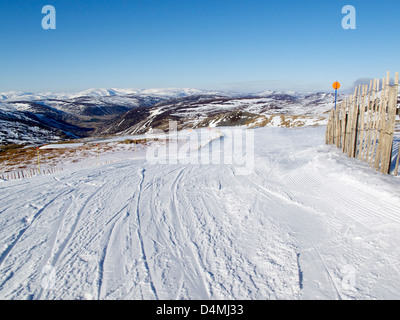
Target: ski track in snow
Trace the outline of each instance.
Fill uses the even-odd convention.
[[[287,129],[256,129],[255,171],[248,175],[238,175],[234,164],[212,165],[190,164],[150,164],[142,159],[128,160],[118,163],[21,180],[0,183],[0,298],[5,299],[364,299],[399,298],[400,242],[397,236],[400,218],[399,178],[385,177],[346,157],[333,148],[323,145],[323,129]],[[210,152],[205,146],[200,152]]]
[[[142,192],[142,187],[145,176],[145,171],[143,168],[140,172],[141,176],[138,188],[137,208],[136,209],[136,217],[138,225],[138,238],[139,238],[142,257],[146,270],[148,274],[149,282],[151,289],[154,294],[154,298],[158,299],[158,296],[156,288],[152,279],[151,271],[150,270],[148,261],[146,256],[146,252],[143,240],[141,222],[139,205],[140,203],[140,196]]]

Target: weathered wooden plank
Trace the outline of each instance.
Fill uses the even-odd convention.
[[[397,71],[395,75],[394,85],[390,88],[388,104],[388,122],[386,130],[387,139],[385,149],[385,166],[383,169],[384,173],[390,174],[391,164],[393,152],[393,143],[395,124],[397,104],[398,87],[399,81],[399,75]]]
[[[334,144],[334,139],[335,123],[335,110],[332,109],[331,112],[331,118],[330,135],[330,139],[329,144]]]
[[[400,143],[398,149],[397,153],[397,157],[395,165],[394,173],[392,173],[396,176],[397,176],[399,167],[400,153]],[[399,78],[399,73],[397,72],[395,76],[395,86],[396,96],[398,96]],[[400,111],[400,109],[396,109],[396,113],[397,115]],[[393,153],[393,150],[392,151]]]
[[[333,122],[332,117],[332,109],[329,113],[328,121],[326,131],[326,144],[331,144],[331,134],[332,120]]]
[[[383,154],[383,161],[382,172],[390,174],[390,168],[392,152],[393,142],[394,131],[396,112],[397,92],[395,92],[395,87],[390,87],[389,94],[388,104],[387,121],[384,133],[384,137]]]
[[[368,163],[370,162],[372,140],[374,125],[374,114],[376,106],[376,102],[377,82],[380,80],[374,79],[371,99],[369,106],[369,114],[368,119],[369,117],[368,135],[366,143],[367,144],[366,149],[365,161]]]
[[[361,98],[361,85],[359,85],[358,91],[356,95],[353,103],[352,116],[351,132],[350,157],[353,158],[356,156],[356,149],[358,130],[359,106],[359,102]]]
[[[397,152],[397,157],[393,174],[396,176],[398,175],[399,166],[400,154],[400,143]],[[395,80],[395,92],[396,97],[398,96],[399,78],[399,73],[396,73]],[[395,111],[397,112],[400,111],[400,109]],[[393,154],[393,150],[392,148],[392,152]],[[397,85],[396,83],[397,80]]]
[[[330,138],[330,133],[331,117],[331,112],[329,112],[328,123],[327,122],[326,138],[326,144],[329,144]]]
[[[383,115],[384,119],[384,125],[382,128],[382,141],[381,158],[380,173],[387,173],[388,170],[389,156],[391,145],[389,147],[390,141],[390,126],[391,118],[390,120],[389,102],[392,90],[390,84],[390,72],[388,70],[386,80],[386,98],[385,111]]]
[[[349,103],[349,108],[348,112],[349,120],[348,118],[347,137],[347,147],[346,145],[347,151],[346,153],[350,158],[351,156],[352,149],[351,145],[353,140],[352,137],[352,130],[354,114],[355,104],[357,92],[357,88],[356,87],[354,95],[350,96]]]
[[[390,72],[388,72],[386,80],[386,88],[385,105],[384,110],[382,114],[382,128],[381,133],[382,135],[380,139],[381,151],[381,161],[379,169],[381,173],[387,173],[388,154],[389,142],[390,121],[389,118],[389,100],[391,95],[390,80]]]
[[[341,141],[340,132],[341,132],[340,127],[340,110],[338,107],[335,111],[335,146],[338,148],[340,148]]]
[[[389,82],[387,79],[383,78],[383,86],[381,94],[381,100],[379,113],[378,118],[378,128],[377,147],[376,154],[374,162],[374,168],[379,172],[382,155],[382,151],[384,142],[383,134],[385,125],[386,125],[386,120],[387,98],[388,92]]]
[[[365,99],[364,114],[364,130],[362,144],[361,161],[364,161],[367,148],[368,133],[369,117],[369,112],[371,103],[372,85],[372,81],[371,79],[369,86],[367,84],[366,89]]]
[[[381,99],[379,98],[378,100],[379,84],[379,79],[377,79],[377,94],[375,102],[375,106],[373,124],[372,144],[371,147],[370,159],[369,163],[372,168],[375,158],[376,142],[378,135],[378,128],[379,116],[378,118],[380,107],[380,103]]]
[[[342,152],[344,152],[345,143],[346,139],[346,130],[347,116],[346,101],[343,101],[341,105],[341,144]],[[347,101],[347,98],[346,99]]]
[[[366,157],[367,148],[369,135],[370,131],[370,124],[371,98],[373,87],[373,83],[371,79],[369,87],[368,94],[366,109],[365,129],[363,145],[361,157],[361,160],[364,161]]]
[[[329,122],[329,117],[328,115],[328,120],[326,125],[325,138],[325,144],[328,144],[328,136]]]
[[[368,89],[368,86],[364,85],[363,87],[362,85],[362,96],[360,106],[360,111],[358,129],[359,132],[358,137],[358,141],[356,153],[358,159],[362,161],[362,156],[364,141],[364,136],[365,124],[364,126],[365,118],[365,107],[366,97]]]
[[[346,139],[345,152],[349,157],[350,155],[350,150],[349,152],[350,147],[351,133],[352,112],[351,113],[352,108],[352,104],[353,96],[350,96],[348,100],[347,110],[347,114],[346,133]]]

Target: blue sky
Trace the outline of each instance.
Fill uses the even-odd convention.
[[[279,1],[257,0],[87,0],[83,1],[69,0],[2,0],[0,6],[0,92],[9,91],[53,92],[76,91],[92,88],[136,88],[181,87],[250,91],[273,89],[282,90],[314,90],[329,91],[333,81],[340,81],[344,90],[360,78],[382,78],[388,71],[400,71],[400,43],[397,38],[400,13],[400,0],[371,1],[367,0],[328,1],[324,0]],[[56,8],[56,30],[44,30],[40,24],[44,16],[41,12],[42,6],[50,4]],[[346,30],[342,28],[342,7],[349,4],[356,8],[356,30]]]

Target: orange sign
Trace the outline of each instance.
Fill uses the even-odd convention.
[[[336,90],[340,88],[340,83],[336,81],[336,82],[333,83],[332,87]]]

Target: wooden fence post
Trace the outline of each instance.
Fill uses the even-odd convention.
[[[375,125],[375,114],[377,103],[376,103],[378,87],[379,85],[379,79],[374,79],[373,88],[372,99],[370,107],[370,111],[369,120],[370,120],[368,136],[367,143],[366,157],[365,162],[370,163],[371,154],[372,144],[373,133]]]
[[[359,118],[358,120],[359,114],[359,102],[361,95],[361,85],[359,85],[358,92],[355,96],[353,102],[352,118],[351,131],[350,152],[350,157],[353,158],[356,156],[357,137],[358,131],[358,124]]]
[[[342,152],[344,152],[344,150],[346,139],[346,132],[347,114],[346,105],[347,97],[345,102],[344,100],[341,104],[341,144]]]
[[[346,117],[347,117],[346,121],[345,136],[346,134],[345,143],[345,154],[349,155],[349,146],[351,122],[351,106],[352,96],[351,96],[347,99],[346,100],[346,106],[347,112]]]
[[[362,94],[360,106],[360,112],[359,119],[358,132],[359,132],[357,141],[358,150],[358,155],[356,149],[356,155],[359,160],[361,160],[363,148],[364,140],[364,131],[365,111],[365,100],[367,92],[367,86],[363,85],[362,88]]]
[[[382,155],[382,151],[384,142],[384,129],[386,125],[386,115],[387,103],[389,84],[390,74],[388,74],[388,78],[383,78],[383,80],[381,96],[380,111],[378,117],[378,125],[379,129],[378,130],[378,141],[377,139],[378,144],[374,163],[374,168],[379,172]]]
[[[328,122],[327,126],[326,135],[326,144],[333,144],[334,138],[334,110],[331,110],[329,114]]]
[[[378,118],[380,107],[381,98],[379,98],[379,102],[378,100],[378,96],[380,80],[378,78],[377,80],[377,90],[376,94],[375,107],[373,121],[372,141],[370,159],[369,163],[372,168],[375,156],[376,143],[378,130],[378,124],[379,116]],[[382,90],[381,92],[381,96],[382,98]]]
[[[370,133],[371,117],[370,119],[371,107],[371,98],[373,87],[373,83],[371,79],[369,87],[368,94],[366,109],[366,121],[364,138],[363,149],[361,157],[361,160],[364,161],[366,157],[368,142]]]
[[[395,76],[395,87],[394,85],[395,90],[395,94],[394,94],[396,98],[395,101],[396,99],[395,107],[397,112],[397,98],[398,94],[399,78],[399,73],[397,72]],[[393,174],[395,175],[393,176],[397,176],[398,172],[399,165],[400,153],[400,142],[399,145],[397,153],[397,157]],[[393,149],[392,152],[393,154]]]
[[[390,87],[389,89],[387,117],[387,124],[385,130],[385,138],[383,163],[382,172],[385,173],[390,174],[390,168],[392,159],[393,149],[393,143],[395,124],[396,115],[397,107],[397,99],[399,78],[399,74],[397,72],[395,75],[394,86]]]
[[[351,116],[350,129],[349,148],[349,157],[352,158],[354,149],[355,139],[356,131],[355,133],[357,122],[356,118],[357,116],[356,108],[357,110],[358,93],[358,89],[356,87],[351,104]]]
[[[338,108],[337,107],[334,111],[334,123],[335,121],[334,130],[334,143],[337,148],[338,146],[338,142],[340,145],[340,139],[339,122],[339,115],[340,113]]]
[[[388,150],[387,152],[388,146],[389,135],[388,133],[390,125],[389,112],[389,102],[391,89],[390,86],[390,73],[388,73],[386,81],[386,91],[384,109],[382,113],[382,128],[381,132],[382,136],[381,143],[381,162],[380,167],[379,169],[381,173],[387,173]]]
[[[329,144],[334,144],[334,137],[335,121],[335,111],[333,110],[331,110],[331,114],[330,117],[331,121],[329,122],[331,122],[330,129],[330,135]]]
[[[330,117],[331,113],[329,112],[328,120],[325,133],[325,144],[329,144],[329,135],[330,119],[331,121]]]

